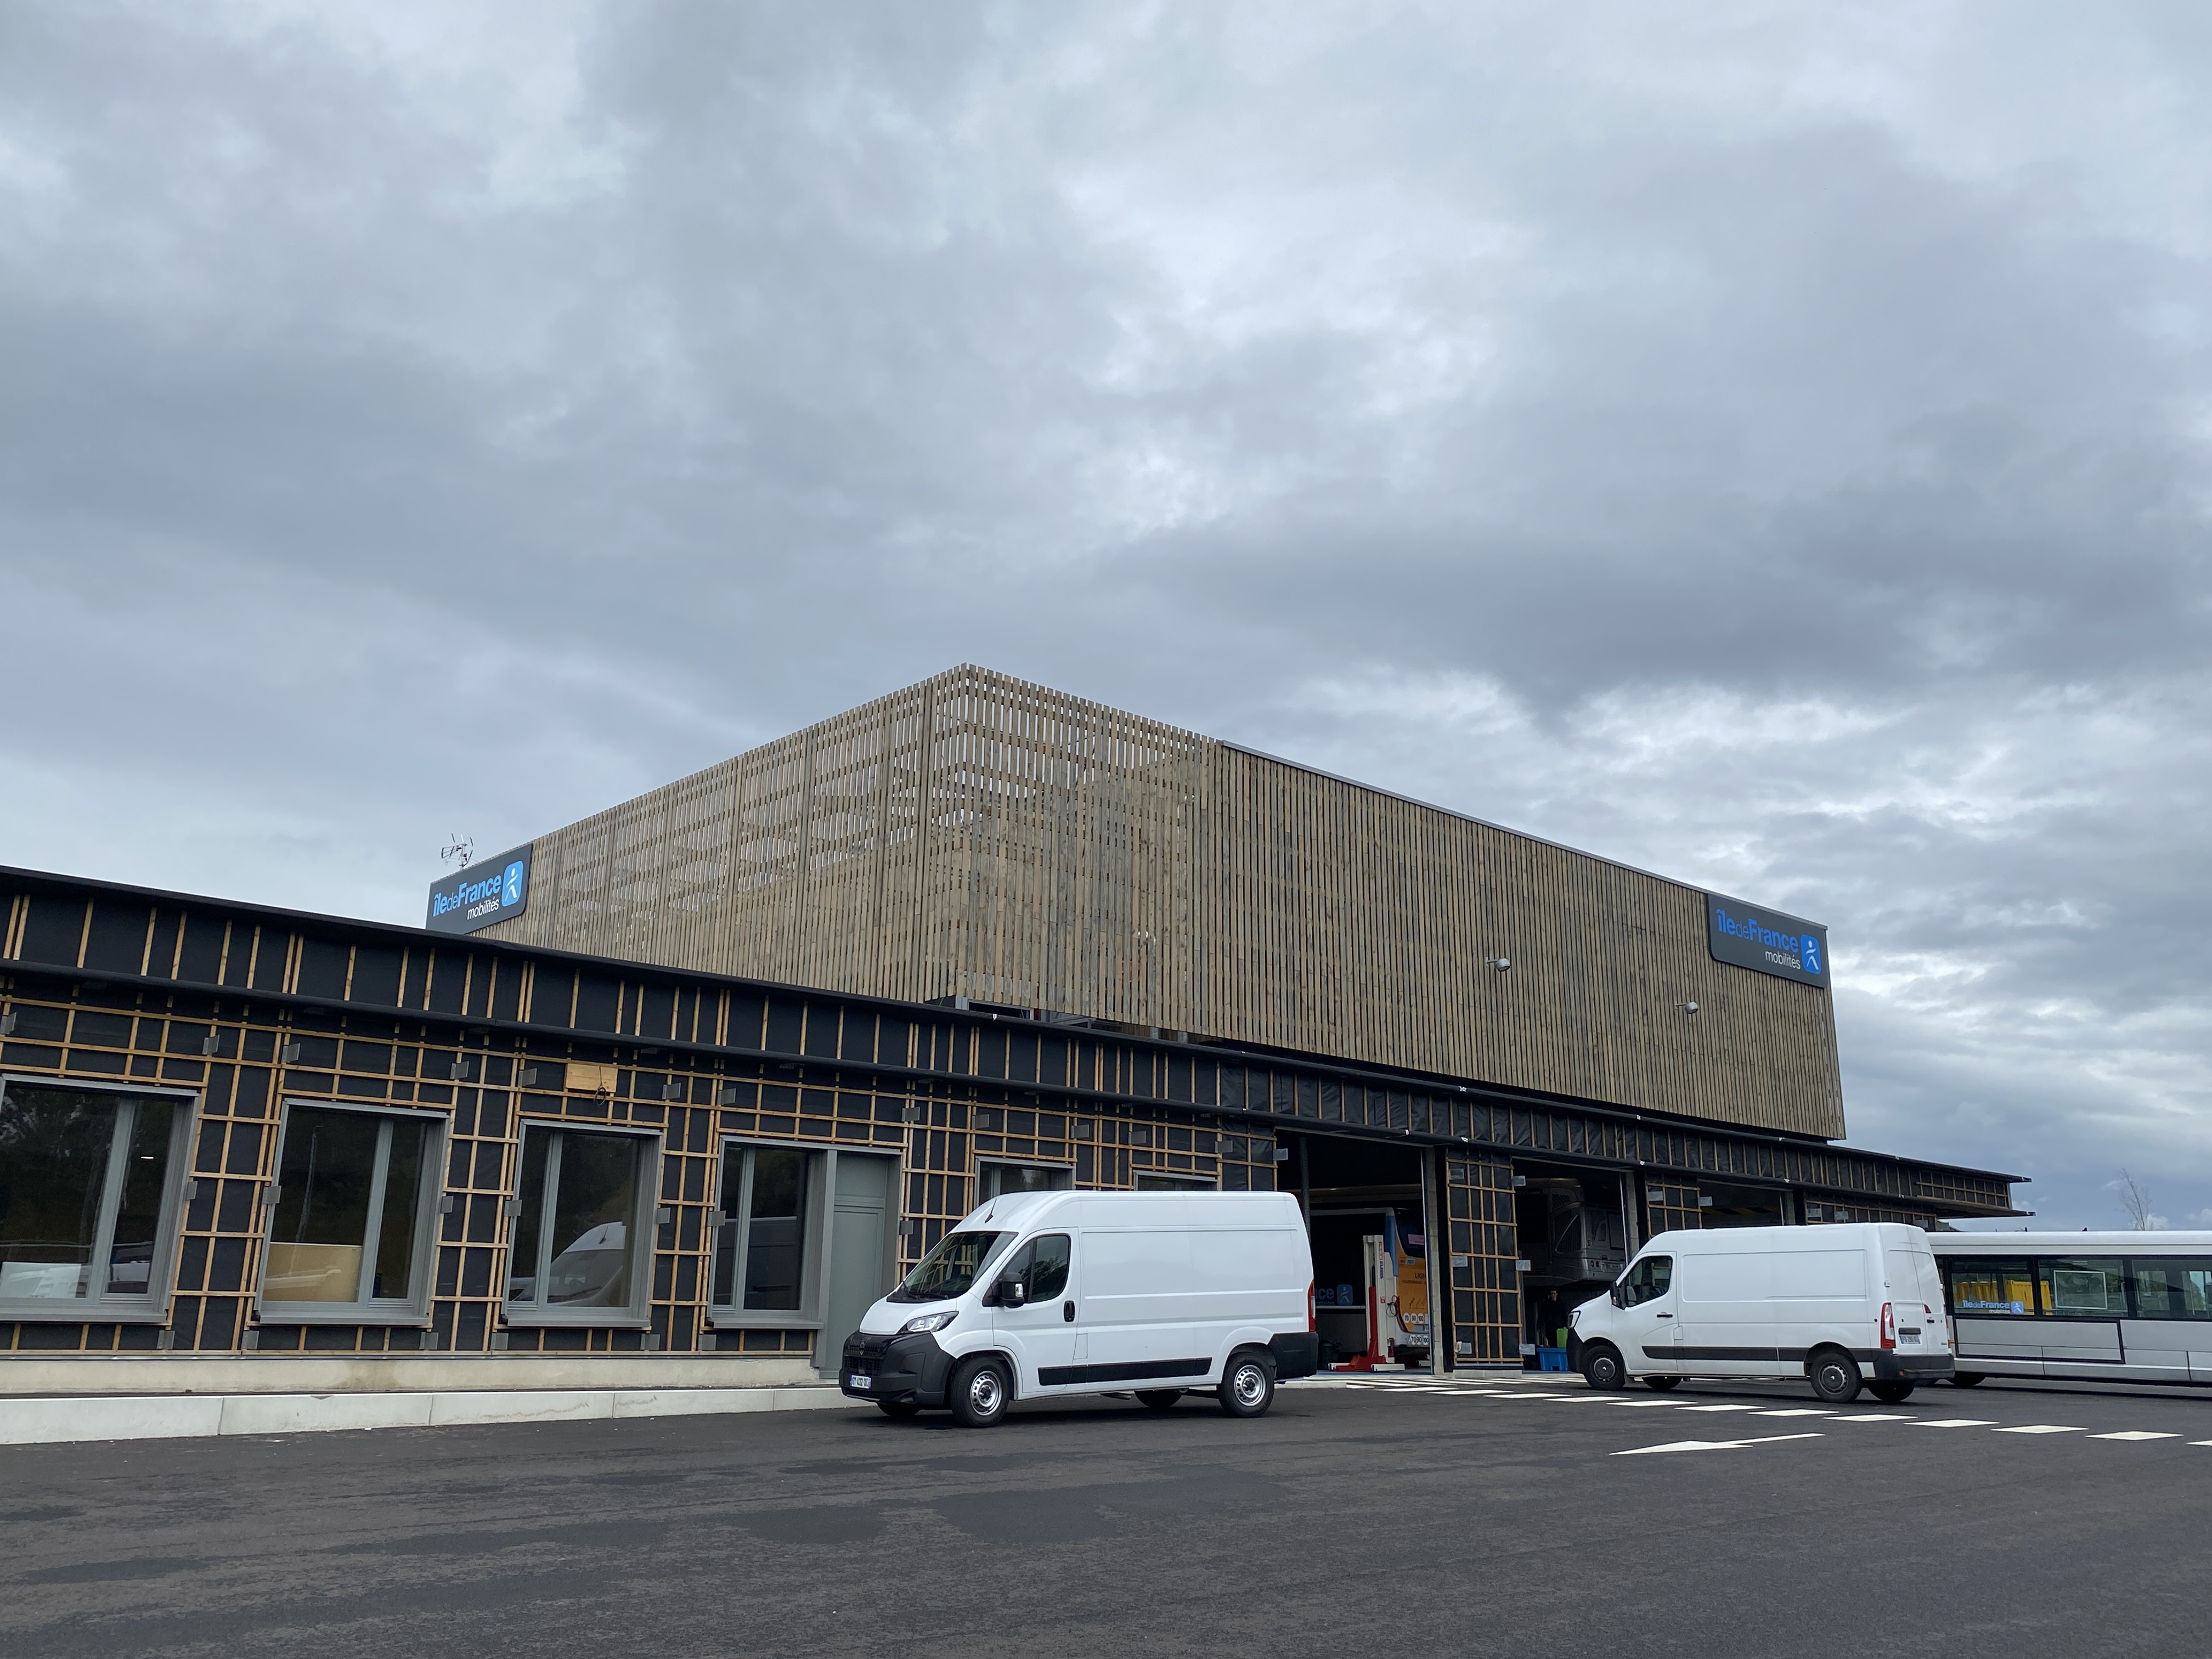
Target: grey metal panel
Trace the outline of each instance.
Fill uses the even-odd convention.
[[[2042,1323],[2039,1333],[2043,1357],[2050,1362],[2107,1362],[2118,1364],[2123,1358],[2118,1322],[2055,1320]]]
[[[2125,1321],[2120,1326],[2126,1374],[2142,1380],[2181,1382],[2191,1380],[2186,1344],[2193,1327],[2179,1321]],[[2212,1342],[2212,1331],[2198,1339]]]
[[[1959,1358],[2000,1358],[2039,1361],[2044,1352],[2040,1334],[2033,1320],[1981,1319],[1960,1316],[1955,1321]]]

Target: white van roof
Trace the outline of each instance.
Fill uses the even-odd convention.
[[[1079,1189],[1008,1194],[984,1201],[957,1224],[956,1231],[1020,1231],[1045,1224],[1067,1212],[1068,1224],[1112,1225],[1181,1224],[1197,1227],[1297,1222],[1297,1196],[1283,1192],[1221,1192],[1200,1189],[1109,1192]]]
[[[1706,1229],[1681,1229],[1655,1235],[1638,1253],[1662,1250],[1674,1254],[1716,1255],[1829,1250],[1850,1248],[1898,1248],[1918,1240],[1923,1249],[1929,1236],[1918,1227],[1899,1223],[1854,1223]]]

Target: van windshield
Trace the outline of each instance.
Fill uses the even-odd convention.
[[[894,1303],[925,1303],[955,1299],[967,1293],[1017,1235],[1010,1231],[957,1231],[947,1235],[885,1299]]]

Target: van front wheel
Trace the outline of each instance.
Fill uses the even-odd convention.
[[[948,1393],[953,1417],[964,1428],[987,1428],[1002,1421],[1012,1395],[1012,1385],[1003,1364],[993,1358],[982,1357],[963,1362],[952,1373]]]
[[[1808,1376],[1814,1394],[1822,1402],[1832,1405],[1848,1405],[1858,1396],[1863,1382],[1857,1364],[1848,1353],[1839,1349],[1829,1348],[1817,1351],[1808,1361]]]
[[[1676,1376],[1647,1376],[1641,1379],[1646,1388],[1657,1391],[1664,1391],[1671,1389],[1677,1386],[1681,1379]]]
[[[1217,1392],[1220,1405],[1226,1413],[1236,1418],[1257,1418],[1268,1411],[1276,1386],[1273,1368],[1264,1355],[1247,1351],[1232,1356]]]
[[[1904,1403],[1914,1392],[1915,1384],[1908,1381],[1883,1382],[1878,1381],[1867,1385],[1876,1399],[1885,1403]]]
[[[1148,1409],[1157,1412],[1164,1411],[1175,1406],[1182,1396],[1182,1391],[1179,1389],[1142,1389],[1136,1391],[1135,1397],[1139,1402]]]
[[[1593,1343],[1584,1350],[1583,1370],[1586,1383],[1594,1389],[1611,1391],[1625,1389],[1629,1383],[1621,1357],[1608,1343]]]

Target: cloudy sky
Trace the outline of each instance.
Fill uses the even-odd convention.
[[[956,662],[971,659],[1828,921],[1854,1143],[2031,1173],[2023,1199],[2057,1225],[2121,1224],[2109,1182],[2131,1168],[2172,1225],[2211,1224],[2207,514],[2212,512],[2212,15],[2171,6],[1771,4],[1104,5],[18,4],[0,8],[0,605],[11,713],[0,725],[0,860],[411,922],[450,832],[500,848]]]

